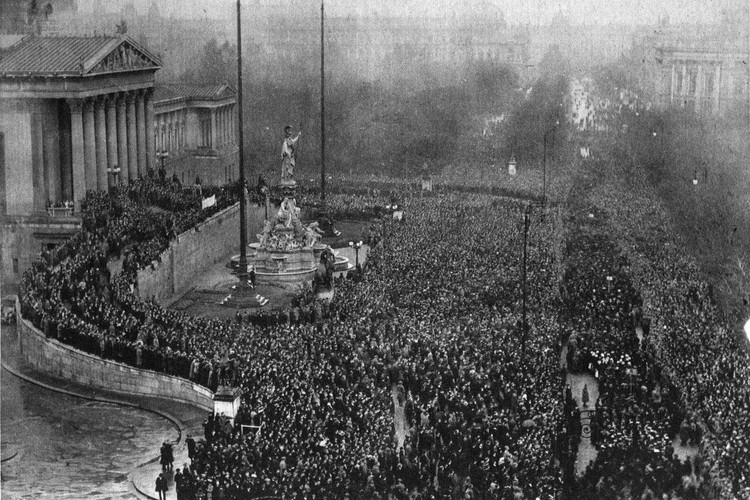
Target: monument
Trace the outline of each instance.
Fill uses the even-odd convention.
[[[312,280],[316,273],[323,254],[327,251],[333,256],[332,263],[336,266],[335,270],[347,270],[350,266],[347,257],[336,256],[327,245],[321,243],[324,232],[318,221],[305,225],[300,218],[300,210],[296,205],[295,197],[297,186],[294,175],[298,145],[301,133],[292,138],[291,127],[287,126],[281,152],[281,179],[276,189],[283,198],[275,215],[269,217],[271,210],[268,204],[266,210],[266,219],[261,233],[257,234],[257,242],[249,245],[254,253],[248,261],[253,267],[257,284],[288,283]],[[238,266],[237,257],[232,257],[230,267]]]
[[[266,220],[262,232],[257,235],[258,241],[254,262],[256,278],[259,283],[298,281],[312,279],[317,267],[316,250],[322,236],[315,222],[305,227],[299,219],[300,210],[296,205],[294,198],[285,197],[281,203],[278,211],[272,219]]]
[[[296,166],[296,161],[297,149],[301,135],[301,130],[296,137],[292,138],[291,126],[286,126],[284,130],[285,132],[285,137],[282,143],[281,154],[282,163],[281,168],[281,180],[279,187],[282,196],[294,199],[296,195],[297,184],[294,178],[294,170]]]

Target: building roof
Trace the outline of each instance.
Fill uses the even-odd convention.
[[[220,84],[197,84],[177,82],[173,82],[156,85],[154,93],[154,100],[155,104],[168,101],[177,100],[197,99],[206,100],[221,100],[236,96],[236,92],[231,86],[226,83]]]
[[[107,36],[93,37],[57,37],[29,36],[7,49],[0,51],[0,75],[7,76],[81,76],[96,73],[149,69],[158,69],[161,65],[158,59],[128,37],[111,37]],[[122,59],[115,62],[116,56],[128,52]]]

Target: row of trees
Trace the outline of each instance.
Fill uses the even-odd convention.
[[[413,176],[425,163],[432,172],[448,164],[476,155],[477,115],[510,113],[523,102],[524,93],[519,91],[519,76],[512,68],[485,61],[472,64],[450,82],[436,79],[420,81],[409,87],[393,82],[371,82],[347,72],[337,73],[335,68],[328,74],[326,83],[327,167],[333,172],[383,173]],[[320,88],[319,77],[293,65],[278,67],[271,74],[248,62],[260,60],[254,51],[262,49],[251,45],[250,52],[246,57],[245,78],[246,155],[254,169],[273,178],[277,173],[278,144],[286,124],[303,131],[297,175],[302,178],[314,178],[319,169],[320,149]],[[213,40],[205,46],[204,54],[184,76],[185,80],[203,83],[236,82],[236,47],[228,43],[220,44]],[[524,131],[543,129],[537,121],[553,118],[553,112],[545,106],[561,88],[559,81],[539,88],[513,121]],[[528,146],[520,132],[513,135],[518,149]],[[528,141],[541,142],[541,134],[536,136]]]
[[[750,308],[750,222],[750,204],[747,193],[750,189],[750,173],[747,169],[747,159],[750,149],[746,137],[749,132],[746,126],[733,121],[697,115],[682,108],[629,114],[627,131],[620,146],[623,164],[632,165],[630,175],[645,176],[658,191],[675,222],[688,249],[700,264],[707,278],[714,286],[723,309],[731,321],[744,321]],[[615,68],[599,72],[599,84],[613,89],[628,82]]]

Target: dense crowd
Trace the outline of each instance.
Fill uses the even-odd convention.
[[[177,183],[151,177],[117,188],[112,194],[90,193],[84,205],[84,230],[30,266],[20,287],[21,312],[48,336],[106,358],[187,378],[212,389],[226,383],[242,388],[242,409],[233,427],[220,417],[207,422],[205,436],[191,452],[192,465],[174,476],[182,498],[241,498],[268,496],[291,498],[436,498],[493,499],[554,498],[562,492],[582,498],[700,498],[712,495],[717,484],[724,496],[750,497],[750,399],[748,351],[730,333],[695,267],[669,236],[669,220],[645,185],[640,192],[617,185],[603,173],[606,165],[617,161],[602,144],[596,158],[587,161],[564,224],[555,209],[531,216],[527,277],[529,332],[520,321],[524,203],[476,193],[469,197],[449,193],[417,197],[412,186],[331,196],[327,208],[339,217],[374,218],[367,265],[351,278],[338,280],[334,299],[323,303],[308,289],[290,308],[227,321],[194,318],[136,296],[135,273],[157,258],[174,236],[237,200],[234,188],[184,188]],[[580,414],[559,376],[559,352],[568,340],[567,365],[571,371],[587,371],[596,377],[600,393],[592,423],[592,440],[600,454],[578,481],[572,475],[580,432]],[[671,439],[676,434],[686,443],[700,443],[700,456],[686,463],[675,458]],[[384,205],[398,200],[409,214],[401,223],[389,217]],[[200,200],[216,194],[217,206],[203,211]],[[114,272],[110,257],[123,256],[122,272]],[[311,202],[316,193],[301,191],[300,200]],[[262,204],[266,193],[253,192],[251,199]]]
[[[559,418],[554,319],[539,312],[555,282],[553,255],[539,249],[529,274],[531,322],[536,328],[523,354],[517,326],[520,206],[495,203],[486,197],[471,205],[454,198],[410,202],[408,222],[384,221],[396,235],[372,250],[364,275],[339,283],[335,300],[329,304],[303,300],[292,312],[279,312],[265,324],[247,320],[224,322],[193,318],[140,299],[133,293],[134,270],[148,263],[152,256],[135,257],[120,274],[110,276],[108,257],[118,251],[128,253],[139,239],[170,237],[149,215],[159,203],[176,204],[168,193],[158,196],[142,185],[148,205],[129,204],[135,186],[107,199],[103,196],[89,200],[85,230],[32,267],[20,288],[23,313],[47,334],[101,356],[189,378],[214,389],[220,382],[237,384],[244,389],[240,423],[252,421],[252,412],[263,411],[265,424],[254,440],[234,431],[198,446],[192,470],[197,489],[221,491],[226,498],[246,498],[248,490],[255,495],[280,494],[322,498],[354,496],[363,491],[374,497],[390,493],[402,498],[407,491],[427,497],[454,494],[482,498],[512,498],[519,495],[553,497],[560,481],[552,456],[552,441]],[[404,413],[394,437],[393,390]],[[175,233],[191,216],[168,211]],[[548,222],[531,234],[544,239],[552,229]]]
[[[397,235],[371,251],[366,270],[361,279],[340,281],[327,320],[303,325],[280,325],[270,329],[241,328],[233,346],[241,362],[240,384],[247,389],[241,422],[250,423],[250,412],[263,410],[265,426],[255,439],[211,440],[199,451],[194,468],[199,477],[214,479],[227,498],[242,497],[243,492],[305,498],[378,498],[390,494],[399,497],[513,498],[517,495],[553,498],[560,479],[553,461],[551,439],[559,415],[555,350],[547,346],[554,335],[554,320],[539,315],[539,332],[535,332],[525,360],[521,355],[514,310],[519,297],[507,275],[518,276],[519,259],[510,256],[518,243],[519,207],[466,206],[453,199],[409,204],[410,223],[393,227]],[[555,283],[551,262],[541,259],[534,268],[533,286],[537,289]],[[394,439],[393,396],[404,412]],[[439,232],[434,229],[440,220],[444,227]],[[486,238],[489,233],[505,237]]]
[[[601,394],[614,394],[603,400],[593,432],[601,453],[585,479],[591,481],[585,490],[600,498],[637,492],[645,498],[658,498],[661,493],[676,498],[750,498],[750,386],[748,382],[750,359],[746,341],[736,335],[715,303],[710,285],[702,278],[695,261],[686,254],[653,187],[641,177],[624,175],[623,165],[633,161],[624,148],[597,141],[603,157],[598,161],[588,162],[589,174],[598,178],[590,195],[591,203],[607,213],[606,237],[588,246],[599,262],[586,264],[585,268],[602,264],[597,270],[602,306],[597,310],[609,311],[612,321],[599,325],[599,331],[608,330],[608,335],[575,336],[578,368],[598,374]],[[624,140],[638,140],[637,129],[647,110],[634,93],[617,88],[603,103],[610,103],[607,129],[629,131]],[[690,463],[674,460],[671,439],[677,434],[681,443],[699,444],[699,454]],[[610,309],[613,294],[627,305],[618,311]],[[636,326],[644,332],[642,343],[633,333]],[[614,280],[605,286],[604,275],[610,275]],[[638,298],[632,294],[633,286],[641,292]],[[604,217],[596,213],[594,221]]]

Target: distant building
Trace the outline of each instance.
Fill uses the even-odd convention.
[[[164,166],[170,176],[176,174],[182,183],[194,184],[197,175],[203,184],[225,184],[239,177],[237,137],[236,92],[228,84],[210,85],[201,85],[177,83],[157,85],[154,96],[155,118],[153,129],[157,158],[164,160]]]
[[[4,285],[15,283],[42,248],[63,241],[81,226],[76,209],[88,190],[108,190],[113,183],[124,182],[144,174],[154,163],[153,121],[153,89],[155,73],[161,66],[160,60],[128,37],[71,37],[1,36],[0,41],[0,220],[2,224],[2,242],[0,260]]]
[[[725,10],[722,22],[717,25],[674,25],[664,22],[650,32],[641,34],[635,41],[633,57],[639,65],[638,78],[640,86],[657,106],[687,108],[703,114],[719,116],[737,116],[746,121],[750,115],[750,49],[748,33],[750,22],[747,3],[740,1],[735,7]]]

